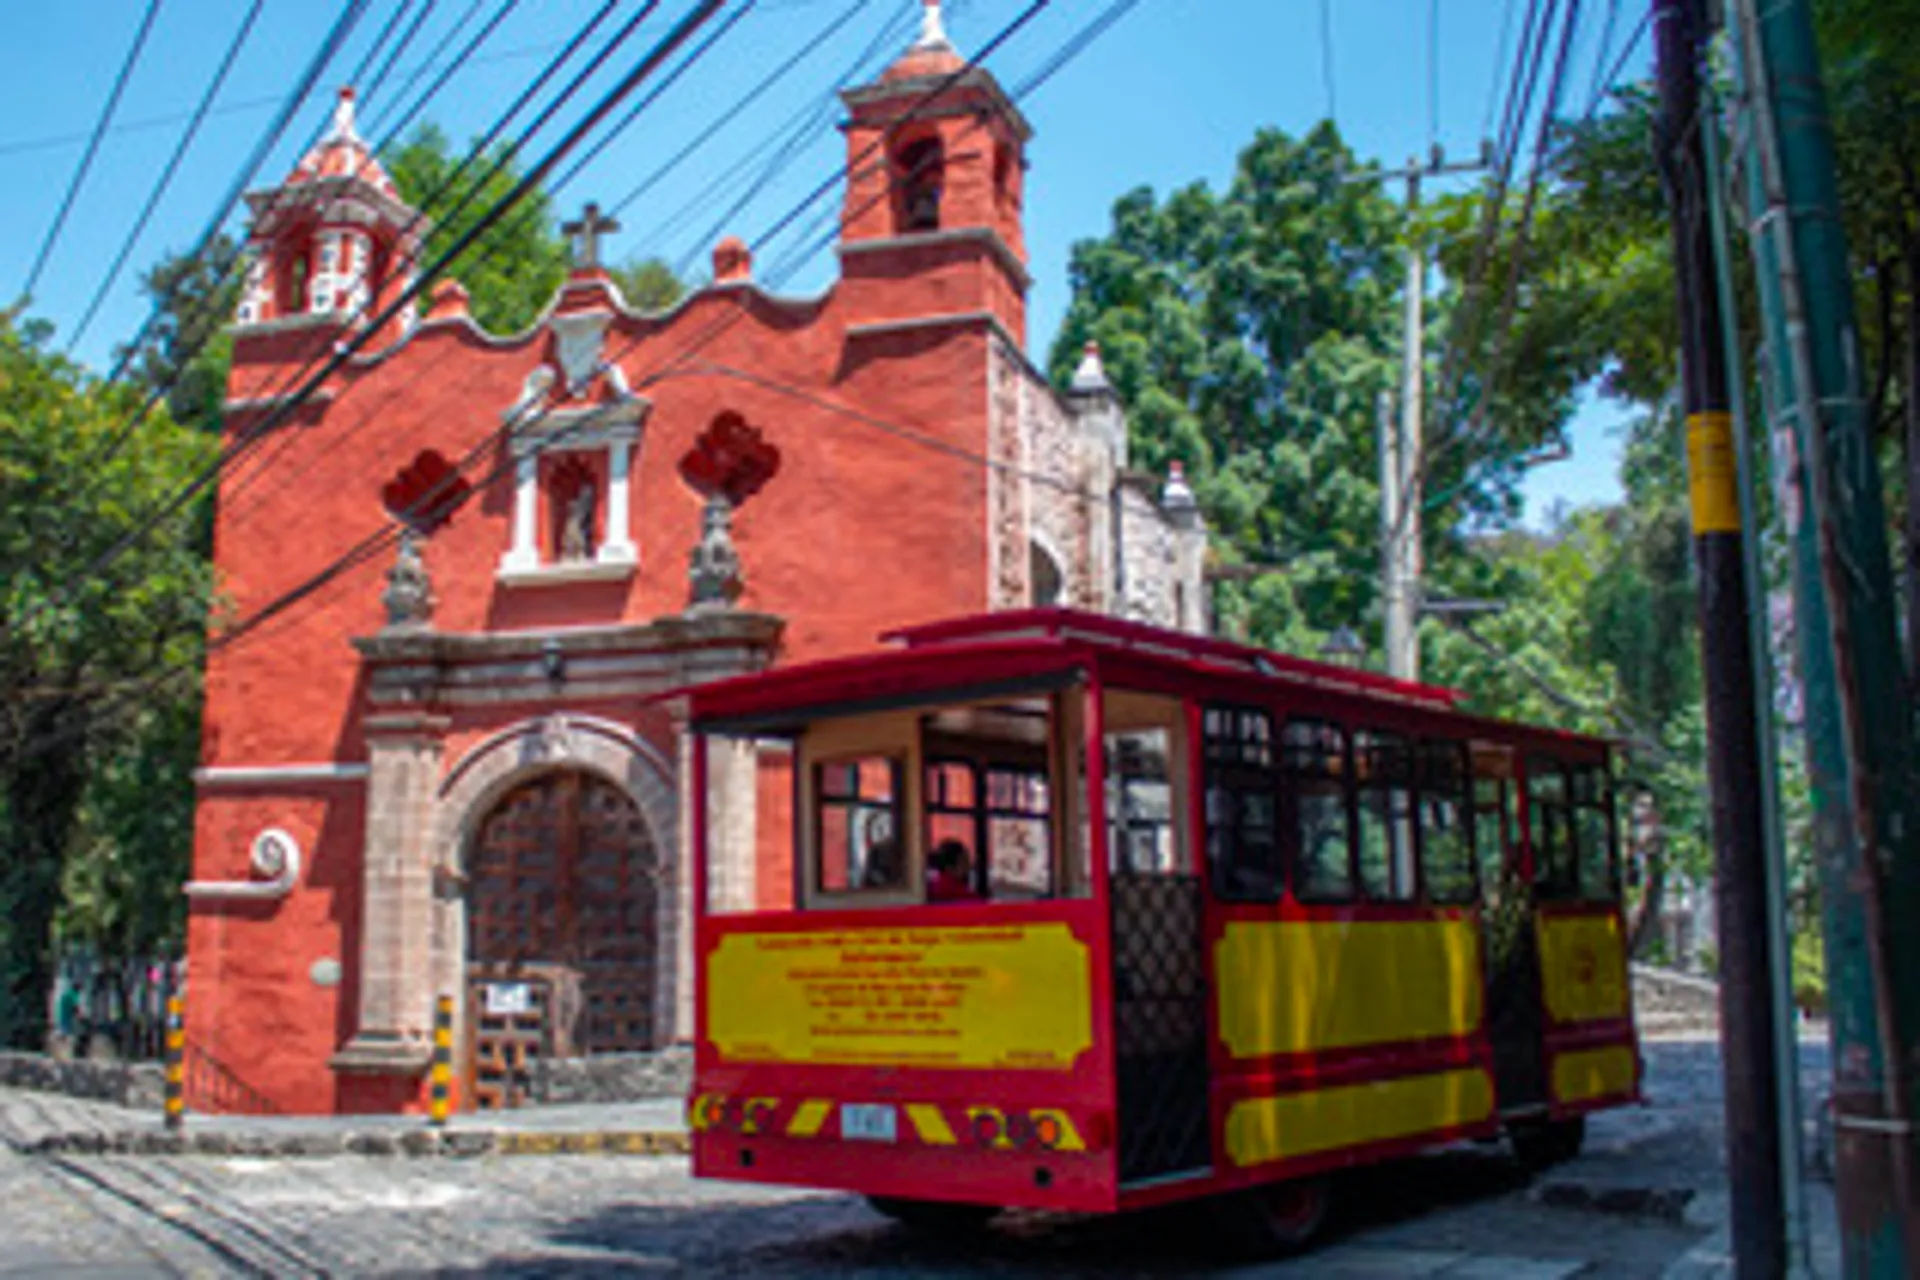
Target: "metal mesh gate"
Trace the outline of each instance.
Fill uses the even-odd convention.
[[[1202,940],[1202,884],[1196,876],[1115,872],[1111,884],[1119,1128],[1119,1177],[1125,1183],[1203,1169],[1211,1164],[1208,1118],[1207,998]]]

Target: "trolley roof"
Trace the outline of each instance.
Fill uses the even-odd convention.
[[[1496,720],[1459,711],[1464,692],[1072,609],[1038,608],[975,615],[896,629],[879,637],[895,646],[874,652],[783,667],[688,688],[691,720],[702,729],[780,734],[798,731],[813,719],[943,697],[978,698],[1031,692],[1068,685],[1089,665],[1147,666],[1178,680],[1183,674],[1217,690],[1220,679],[1275,693],[1308,693],[1447,721],[1456,728],[1511,740],[1517,737],[1604,748],[1602,740],[1555,729]]]

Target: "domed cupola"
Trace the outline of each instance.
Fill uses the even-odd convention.
[[[249,238],[250,267],[236,320],[243,327],[303,318],[355,327],[368,323],[412,282],[426,222],[401,199],[391,177],[355,129],[353,89],[341,89],[329,132],[300,160],[280,187],[247,194],[254,219]],[[413,321],[411,305],[389,323],[394,338]]]

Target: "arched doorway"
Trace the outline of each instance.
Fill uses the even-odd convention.
[[[1058,562],[1049,551],[1038,542],[1031,542],[1029,546],[1030,604],[1035,607],[1049,607],[1061,604],[1065,586],[1063,573]]]
[[[543,773],[506,791],[477,826],[468,856],[469,1096],[481,1110],[515,1106],[542,1096],[547,1060],[652,1048],[659,860],[651,833],[633,800],[620,787],[592,772],[564,769]]]

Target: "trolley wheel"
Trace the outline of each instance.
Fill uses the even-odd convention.
[[[1295,1253],[1306,1247],[1319,1233],[1328,1216],[1332,1198],[1328,1181],[1315,1177],[1281,1181],[1230,1194],[1209,1202],[1210,1216],[1221,1241],[1231,1252],[1244,1257],[1265,1257]]]
[[[1584,1144],[1587,1120],[1583,1114],[1556,1120],[1532,1121],[1512,1126],[1508,1133],[1515,1157],[1526,1169],[1538,1171],[1572,1160],[1579,1155]]]
[[[865,1199],[872,1209],[917,1232],[940,1236],[965,1235],[983,1228],[1000,1210],[994,1206],[965,1203],[921,1200],[898,1197],[869,1195]]]

